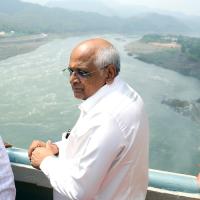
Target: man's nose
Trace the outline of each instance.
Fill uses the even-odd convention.
[[[80,79],[78,75],[74,70],[70,75],[70,83],[79,83],[80,81]]]

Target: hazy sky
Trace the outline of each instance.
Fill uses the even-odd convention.
[[[108,0],[91,0],[91,3],[93,3],[96,1],[102,1],[106,4],[112,5],[113,7],[117,4],[128,5],[139,5],[148,7],[153,8],[165,10],[174,11],[183,12],[186,14],[200,15],[200,0]],[[51,1],[49,0],[22,0],[25,1],[34,3],[38,3],[43,5],[49,1]],[[50,0],[52,1],[58,1],[60,0]]]

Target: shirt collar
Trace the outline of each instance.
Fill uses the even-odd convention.
[[[121,81],[120,77],[118,75],[114,80],[112,84],[107,84],[102,87],[94,94],[90,97],[84,101],[79,105],[79,110],[80,108],[81,112],[85,114],[94,107],[97,103],[98,102],[112,91],[117,87],[118,87]]]

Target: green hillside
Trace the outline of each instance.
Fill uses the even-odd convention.
[[[96,13],[88,12],[70,11],[65,9],[57,8],[50,8],[33,4],[22,2],[18,0],[0,0],[0,31],[8,32],[12,30],[16,32],[27,33],[39,33],[43,32],[48,33],[64,33],[68,32],[75,33],[106,32],[133,33],[147,33],[151,32],[168,33],[172,33],[176,32],[181,33],[187,32],[189,29],[185,24],[175,18],[167,16],[155,14],[150,14],[139,17],[134,17],[126,19],[117,17],[110,17],[101,15]]]

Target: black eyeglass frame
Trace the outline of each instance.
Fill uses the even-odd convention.
[[[74,72],[79,78],[87,78],[91,77],[91,75],[99,70],[99,69],[94,71],[90,72],[85,71],[79,68],[78,68],[75,70],[71,69],[73,68],[67,67],[65,68],[61,71],[66,72],[68,69],[69,73],[69,74],[71,77]],[[101,68],[100,69],[101,70],[106,68],[110,65],[107,65]]]

